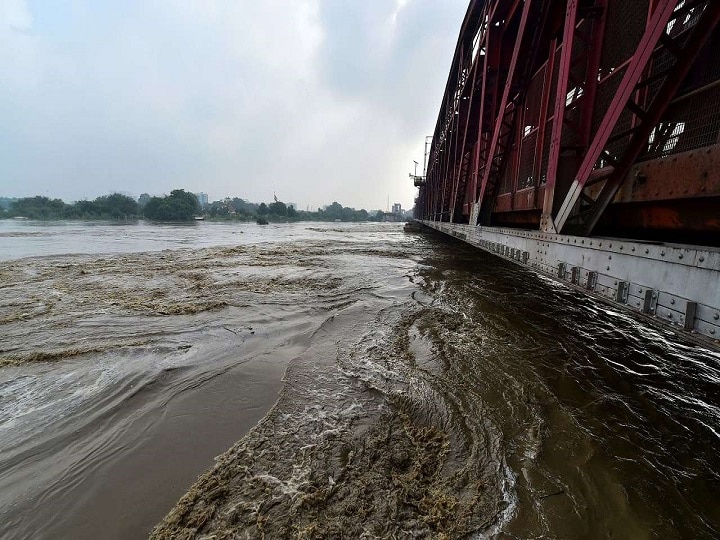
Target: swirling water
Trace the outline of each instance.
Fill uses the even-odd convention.
[[[157,538],[213,534],[217,537],[274,537],[715,538],[720,527],[720,356],[492,256],[439,236],[407,235],[395,224],[205,225],[154,230],[151,225],[73,227],[12,224],[12,230],[0,230],[0,331],[0,536],[11,538],[142,538],[169,512],[153,533]],[[45,257],[13,258],[11,252]]]

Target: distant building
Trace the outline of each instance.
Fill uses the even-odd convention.
[[[403,212],[402,211],[401,203],[394,203],[392,206],[392,213],[395,214],[399,215]]]
[[[209,204],[208,197],[207,193],[201,192],[194,194],[198,201],[200,205],[203,209]]]

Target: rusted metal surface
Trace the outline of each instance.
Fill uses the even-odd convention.
[[[615,202],[641,202],[702,197],[708,197],[720,194],[720,145],[715,145],[704,148],[675,154],[663,158],[637,163],[633,166],[615,198]]]
[[[610,215],[634,234],[638,228],[708,233],[716,230],[720,196],[720,53],[720,2],[705,0],[606,0],[522,1],[472,0],[462,25],[431,147],[425,184],[420,187],[415,214],[419,219],[453,223],[498,224],[538,228],[547,232],[591,235],[597,226],[607,231]]]

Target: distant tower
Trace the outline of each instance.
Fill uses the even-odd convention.
[[[207,194],[203,192],[199,192],[194,194],[198,201],[198,202],[203,210],[208,204],[208,196]]]

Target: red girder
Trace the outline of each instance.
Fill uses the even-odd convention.
[[[642,181],[643,215],[649,215],[647,193],[661,193],[662,167],[637,167],[638,160],[663,160],[669,155],[710,146],[720,148],[720,59],[707,48],[720,45],[720,3],[713,0],[570,0],[547,2],[540,0],[473,0],[469,5],[460,34],[431,145],[425,183],[416,202],[419,218],[459,222],[535,225],[551,232],[565,230],[586,235],[605,222],[606,210],[622,198],[623,216],[632,211],[632,190],[621,189],[624,183]],[[720,171],[716,168],[689,175],[683,192],[720,199]],[[718,222],[700,217],[691,224],[696,231],[699,223]],[[649,175],[627,180],[641,169]]]

